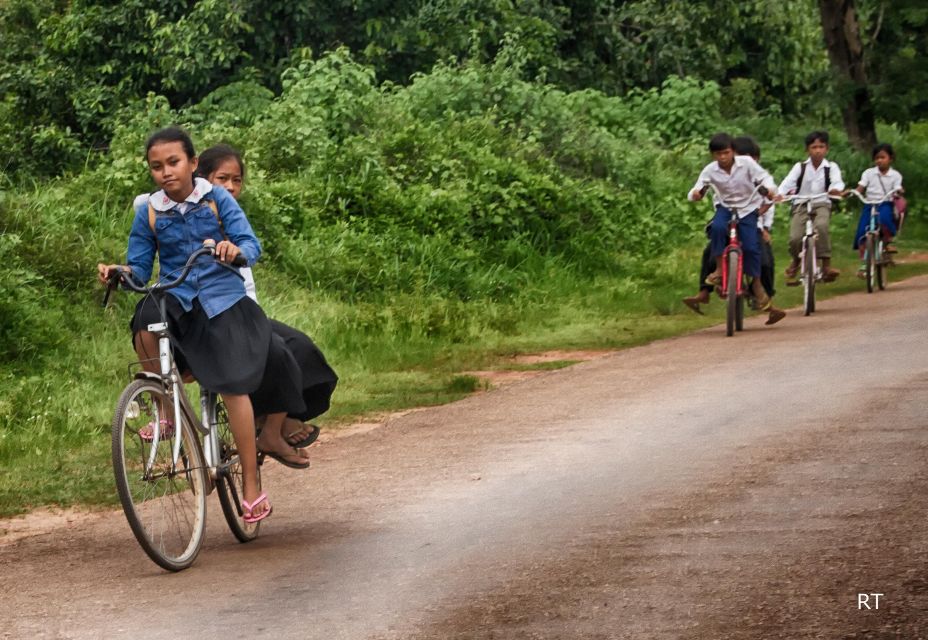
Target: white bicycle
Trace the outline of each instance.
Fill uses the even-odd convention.
[[[110,293],[120,281],[136,292],[154,296],[161,313],[161,322],[147,326],[158,338],[160,373],[137,371],[120,396],[112,422],[112,455],[116,486],[125,515],[140,546],[155,563],[169,571],[180,571],[190,566],[197,557],[204,538],[206,521],[206,497],[215,487],[228,525],[239,542],[248,542],[258,535],[260,523],[245,523],[241,501],[243,494],[243,475],[225,409],[217,394],[200,387],[200,409],[198,418],[187,396],[174,360],[166,321],[164,297],[167,291],[183,283],[197,259],[215,254],[215,243],[193,252],[177,279],[147,287],[139,283],[128,270],[119,269],[112,276],[103,301],[106,307]]]

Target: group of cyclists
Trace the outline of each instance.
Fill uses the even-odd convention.
[[[728,240],[729,225],[733,209],[737,215],[737,231],[744,259],[744,274],[748,276],[756,307],[769,313],[766,324],[775,324],[787,314],[773,305],[773,258],[770,233],[773,222],[773,205],[793,196],[812,198],[811,206],[793,203],[791,214],[789,242],[790,263],[784,273],[787,285],[797,285],[802,240],[808,219],[813,221],[817,238],[816,253],[821,262],[822,280],[832,283],[841,273],[831,266],[831,243],[829,225],[834,200],[848,194],[839,165],[826,157],[829,149],[829,134],[817,129],[805,137],[806,159],[795,164],[779,186],[760,164],[760,148],[750,136],[733,137],[726,133],[718,133],[709,140],[709,150],[714,160],[703,169],[687,198],[692,201],[701,201],[710,186],[713,191],[715,215],[706,228],[709,242],[704,252],[698,294],[684,298],[682,303],[697,313],[702,313],[700,306],[709,302],[711,291],[720,285],[722,274],[722,259]],[[891,243],[897,232],[898,219],[904,212],[902,175],[892,167],[895,156],[892,146],[886,142],[875,146],[872,152],[874,166],[864,171],[855,189],[867,202],[877,202],[879,221],[887,254],[897,250]],[[853,244],[864,260],[863,238],[867,232],[869,221],[869,205],[862,208]],[[864,278],[863,263],[857,275]]]
[[[310,466],[305,449],[318,437],[319,429],[307,422],[326,411],[338,378],[312,340],[299,330],[268,318],[258,304],[251,267],[261,255],[261,245],[238,201],[246,170],[239,152],[222,144],[196,155],[190,136],[181,128],[171,127],[152,133],[146,144],[146,161],[157,191],[136,197],[126,265],[98,264],[98,279],[106,284],[120,273],[129,273],[137,282],[148,282],[158,256],[161,277],[179,270],[206,239],[216,243],[215,259],[228,265],[241,255],[246,265],[239,273],[207,260],[166,297],[165,313],[180,374],[221,395],[242,465],[244,521],[258,523],[273,512],[266,493],[261,492],[257,469],[259,452],[297,470]],[[709,186],[713,187],[716,213],[707,227],[709,242],[704,252],[699,294],[683,299],[697,313],[721,280],[722,261],[734,209],[744,262],[757,308],[768,312],[768,325],[777,322],[787,314],[773,305],[773,255],[770,249],[773,204],[792,194],[823,196],[814,208],[823,277],[828,282],[841,275],[830,265],[831,249],[828,228],[832,197],[846,194],[839,165],[827,159],[828,132],[814,130],[805,139],[807,159],[795,164],[779,187],[760,163],[760,148],[751,137],[717,133],[708,144],[714,160],[703,169],[688,198],[701,201]],[[881,143],[873,151],[874,167],[866,170],[855,188],[869,200],[886,199],[878,211],[887,243],[897,230],[890,194],[901,193],[902,176],[891,167],[894,156],[891,145]],[[148,326],[162,321],[160,310],[148,296],[139,302],[130,324],[134,348],[145,370],[157,372],[159,347]],[[795,281],[807,210],[794,206],[790,228],[790,263],[785,272],[788,285]],[[151,441],[155,432],[169,437],[175,427],[168,416],[139,430],[141,439]],[[853,246],[858,248],[869,221],[862,215]]]

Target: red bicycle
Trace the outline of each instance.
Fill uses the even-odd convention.
[[[734,336],[735,331],[743,331],[745,298],[753,299],[750,289],[744,285],[743,250],[737,231],[739,220],[737,207],[733,207],[726,203],[711,185],[706,185],[701,191],[704,196],[709,189],[713,189],[715,196],[713,206],[721,205],[731,212],[728,230],[729,239],[722,256],[721,284],[716,291],[720,298],[726,300],[726,336]],[[765,195],[766,189],[759,184],[754,190]]]

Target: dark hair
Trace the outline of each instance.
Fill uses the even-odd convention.
[[[881,143],[876,145],[873,149],[871,158],[875,159],[876,155],[882,151],[887,153],[891,160],[895,158],[894,150],[891,144],[887,143]]]
[[[756,159],[760,158],[761,152],[759,145],[753,137],[746,135],[734,137],[732,143],[732,147],[737,155],[747,155]]]
[[[147,162],[149,150],[157,144],[175,142],[180,142],[188,158],[195,157],[194,145],[188,133],[179,127],[173,126],[156,131],[148,138],[145,151],[146,160]]]
[[[229,159],[233,159],[239,164],[243,179],[245,176],[245,165],[238,150],[227,144],[217,144],[205,150],[200,154],[198,168],[195,174],[200,177],[207,178],[218,169],[219,165]]]
[[[805,145],[807,149],[811,144],[817,141],[824,143],[825,145],[829,145],[829,135],[827,131],[821,130],[817,130],[809,133],[805,138]]]
[[[733,149],[733,138],[727,133],[722,132],[713,135],[709,142],[709,148],[710,152],[722,151],[726,149]]]

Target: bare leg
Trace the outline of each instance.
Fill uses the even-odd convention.
[[[144,370],[148,372],[160,373],[159,352],[158,341],[155,335],[148,331],[140,331],[135,334],[133,342],[135,349]]]
[[[759,277],[754,277],[751,282],[751,286],[753,294],[758,303],[764,302],[764,306],[769,302],[769,298],[764,290],[761,282]]]
[[[257,451],[255,439],[255,430],[253,413],[251,401],[248,395],[222,394],[222,399],[228,413],[230,427],[239,455],[243,478],[243,499],[250,503],[257,499],[260,494],[257,472]],[[269,508],[266,502],[262,504],[254,515],[259,515]]]

